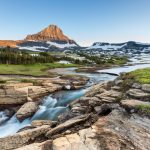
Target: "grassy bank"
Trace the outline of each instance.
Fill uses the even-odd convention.
[[[0,64],[0,74],[13,74],[26,75],[41,76],[49,76],[50,74],[48,72],[49,69],[58,68],[76,67],[79,65],[73,64],[67,64],[51,63],[45,63],[43,64],[38,64],[22,65],[14,65],[8,64],[10,65],[4,64]]]
[[[136,81],[142,84],[150,84],[150,68],[146,68],[144,69],[139,69],[134,71],[130,73],[132,75]]]

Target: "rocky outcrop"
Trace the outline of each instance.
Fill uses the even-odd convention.
[[[148,150],[149,146],[150,127],[147,128],[145,125],[145,122],[148,126],[149,122],[147,122],[142,118],[136,115],[134,115],[129,118],[125,114],[122,109],[113,111],[107,116],[99,118],[99,120],[93,125],[89,128],[81,130],[79,132],[72,134],[66,135],[62,137],[58,138],[53,141],[53,149],[58,150],[62,149],[65,150],[78,150],[105,150],[103,149],[112,150],[120,150],[118,149],[125,150],[134,150],[139,149],[144,150]]]
[[[15,90],[14,86],[11,86],[7,85],[5,86],[1,86],[0,89],[0,105],[20,105],[25,103],[26,101],[27,103],[27,93],[23,92],[24,91],[20,92]]]
[[[66,36],[63,34],[62,30],[55,25],[51,25],[49,26],[43,30],[36,34],[30,35],[27,36],[25,40],[29,41],[33,40],[34,41],[50,41],[60,43],[64,43],[77,44],[72,40],[71,40]]]
[[[17,133],[17,134],[3,138],[0,138],[0,149],[3,150],[9,150],[18,148],[26,145],[32,142],[35,142],[33,141],[37,138],[39,138],[47,132],[49,128],[49,126],[45,125],[46,126],[37,127],[39,128],[32,129]]]
[[[16,135],[0,139],[0,148],[7,149],[11,149],[20,147],[23,149],[27,148],[30,149],[41,149],[41,144],[44,144],[48,138],[53,141],[46,146],[47,149],[60,150],[106,150],[148,150],[150,146],[150,126],[149,111],[150,103],[148,98],[149,92],[142,88],[143,85],[134,85],[127,86],[126,91],[121,89],[124,84],[124,80],[119,79],[118,82],[116,78],[115,82],[110,82],[96,85],[87,92],[84,97],[80,98],[73,102],[69,105],[70,110],[59,116],[57,123],[55,122],[53,127],[53,122],[49,121],[42,121],[38,120],[32,122],[32,128],[34,127],[34,129],[30,129],[17,133]],[[36,143],[40,139],[41,142],[45,141],[44,143]],[[25,144],[30,144],[30,145],[24,147]],[[6,145],[6,141],[8,141],[8,145]],[[31,143],[35,142],[35,144],[32,144]],[[21,140],[20,142],[15,142]],[[143,112],[146,111],[147,113]]]
[[[38,109],[38,107],[36,103],[34,102],[28,102],[26,103],[17,111],[16,116],[19,121],[23,121],[23,120],[32,116]]]

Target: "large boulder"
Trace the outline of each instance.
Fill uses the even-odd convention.
[[[28,102],[26,103],[17,111],[16,116],[19,121],[22,121],[27,118],[30,117],[37,111],[38,107],[36,103],[34,102]]]

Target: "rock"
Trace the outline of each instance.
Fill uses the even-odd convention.
[[[123,82],[123,80],[116,79],[115,82],[115,84],[116,86],[120,86]]]
[[[32,120],[31,126],[36,127],[38,127],[44,125],[49,125],[50,128],[54,123],[53,121],[49,120],[34,120],[33,122]]]
[[[146,93],[139,89],[130,89],[131,90],[127,91],[127,93],[131,98],[140,99],[144,99],[149,97],[150,95],[149,93]]]
[[[120,91],[120,87],[118,86],[114,86],[112,87],[111,88],[111,89],[116,91]]]
[[[34,101],[29,97],[27,97],[27,101],[30,102]]]
[[[150,106],[150,102],[146,102],[137,100],[132,100],[126,99],[128,100],[123,100],[121,101],[121,105],[127,109],[128,110],[136,109],[137,110],[139,105],[142,105],[147,106],[145,105]]]
[[[97,113],[98,114],[102,116],[105,116],[109,114],[112,110],[113,109],[109,106],[111,105],[106,104],[102,104],[104,105],[98,106],[94,108]]]
[[[70,110],[74,113],[81,113],[81,114],[86,112],[88,110],[87,107],[88,106],[82,106],[78,107],[74,107]]]
[[[139,89],[141,89],[142,85],[141,87],[141,84],[137,83],[133,83],[132,88]]]
[[[28,144],[35,140],[35,139],[40,137],[41,136],[42,136],[48,131],[49,127],[50,126],[45,125],[34,129],[27,130],[22,132],[20,132],[14,135],[2,138],[0,138],[0,150],[9,150],[19,148]]]
[[[19,148],[15,150],[52,150],[52,141],[50,140],[46,141],[45,141],[41,143],[35,143]]]
[[[65,137],[61,137],[53,141],[53,150],[89,150],[83,142],[83,140],[82,142],[79,135],[75,133],[75,134],[66,135]]]
[[[125,114],[124,113],[122,109],[121,108],[117,110],[113,110],[109,115],[102,117],[99,118],[94,125],[93,124],[90,128],[79,130],[79,132],[72,134],[66,135],[62,137],[58,138],[53,141],[53,146],[52,146],[54,150],[107,150],[138,150],[136,149],[144,150],[148,150],[150,146],[150,132],[149,119],[141,117],[137,115],[132,116],[130,117]]]
[[[13,86],[4,85],[4,87],[0,87],[1,94],[0,95],[0,105],[20,105],[25,103],[26,101],[27,103],[27,93],[23,92],[20,92],[16,90]]]
[[[150,93],[150,84],[143,84],[142,86],[142,90],[146,92]]]
[[[46,134],[47,137],[50,138],[51,138],[52,135],[59,133],[63,130],[66,130],[73,126],[81,123],[86,121],[88,119],[89,115],[84,115],[82,116],[81,116],[77,118],[76,117],[69,120],[61,124],[54,128],[49,130]]]
[[[99,94],[105,92],[107,87],[107,83],[102,83],[104,84],[101,83],[93,86],[92,87],[88,92],[86,92],[85,96],[88,97],[93,97],[97,94]]]
[[[30,117],[37,111],[38,107],[36,103],[34,102],[28,102],[26,103],[17,111],[16,116],[19,121],[22,121],[27,118]]]
[[[93,107],[96,106],[101,105],[102,101],[98,98],[96,97],[92,97],[89,101],[89,105]]]
[[[70,39],[66,36],[65,36],[60,28],[55,25],[49,25],[49,26],[36,34],[30,35],[29,34],[26,38],[27,41],[41,41],[45,42],[46,41],[57,42],[65,44],[68,43],[77,45],[76,44],[76,42]]]

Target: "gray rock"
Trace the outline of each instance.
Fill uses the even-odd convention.
[[[146,92],[150,93],[150,84],[143,84],[142,86],[142,90]]]
[[[141,84],[137,83],[133,83],[132,88],[139,89],[141,89],[142,85],[141,87]]]
[[[116,79],[115,81],[115,85],[118,86],[122,84],[123,82],[123,80],[120,80]]]
[[[150,102],[146,102],[138,100],[134,100],[129,99],[125,100],[122,100],[121,103],[122,106],[129,110],[138,109],[137,106],[141,105],[148,106],[150,105]]]
[[[129,89],[131,90],[127,91],[127,93],[131,98],[140,99],[148,98],[150,95],[149,93],[145,93],[145,92],[139,89]]]

